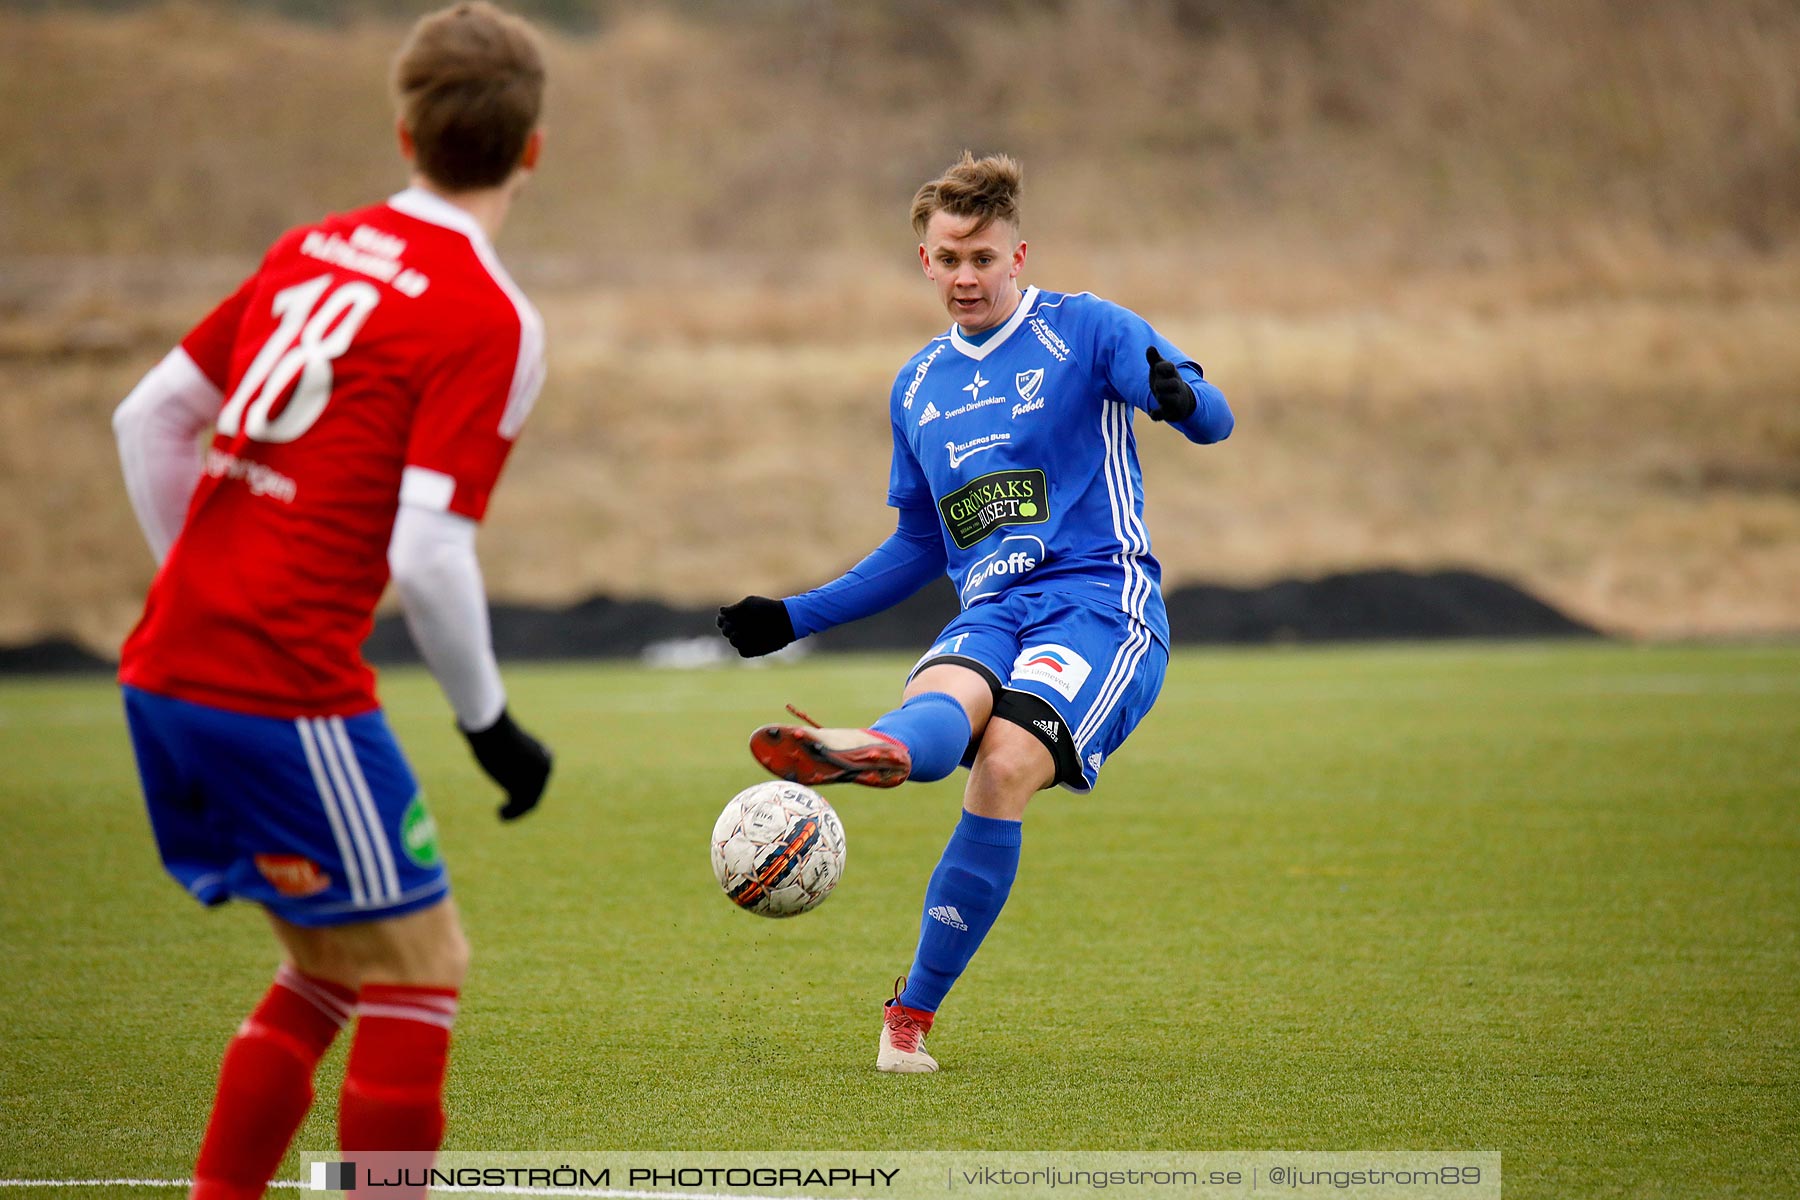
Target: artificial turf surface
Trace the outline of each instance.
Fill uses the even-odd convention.
[[[527,666],[508,671],[514,713],[560,756],[545,808],[506,828],[426,675],[388,672],[383,696],[434,809],[476,955],[452,1054],[449,1150],[834,1149],[1500,1150],[1507,1196],[1800,1196],[1800,646],[1640,648],[1588,643],[1179,653],[1158,705],[1088,798],[1046,792],[1027,815],[1022,870],[1003,917],[945,1006],[930,1045],[945,1067],[937,1076],[885,1077],[872,1070],[881,999],[910,960],[923,886],[955,818],[961,779],[885,792],[830,790],[850,842],[845,879],[823,908],[793,921],[762,920],[732,909],[710,878],[707,833],[727,797],[760,778],[743,738],[789,699],[829,724],[868,720],[896,696],[903,659],[819,659],[766,669],[655,672],[628,666]],[[100,680],[0,683],[0,1179],[184,1178],[205,1119],[219,1052],[272,973],[272,941],[252,908],[202,912],[161,874],[142,812],[115,688]],[[319,1072],[320,1102],[295,1146],[330,1149],[342,1040]],[[78,1196],[173,1193],[84,1187]]]

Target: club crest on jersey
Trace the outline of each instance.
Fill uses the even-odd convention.
[[[1029,680],[1047,685],[1067,699],[1073,701],[1091,672],[1090,664],[1078,652],[1059,644],[1040,644],[1025,648],[1015,660],[1012,677],[1014,681]]]
[[[1017,373],[1015,377],[1015,388],[1020,401],[1028,403],[1036,399],[1042,385],[1045,372],[1044,368],[1036,368],[1031,370]]]

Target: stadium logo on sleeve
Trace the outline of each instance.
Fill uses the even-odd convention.
[[[939,509],[945,525],[958,549],[969,549],[998,529],[1010,526],[1045,523],[1051,518],[1045,473],[1042,469],[993,471],[978,477],[939,501]]]
[[[1091,668],[1086,659],[1070,648],[1057,644],[1041,644],[1025,648],[1014,662],[1012,681],[1027,680],[1046,684],[1067,699],[1073,700],[1090,674]]]
[[[916,368],[914,376],[904,394],[903,401],[903,409],[910,411],[917,392],[924,380],[934,360],[942,352],[944,345],[940,343],[931,352]]]

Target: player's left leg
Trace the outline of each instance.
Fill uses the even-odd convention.
[[[961,817],[927,886],[919,939],[910,975],[886,1007],[876,1067],[893,1072],[935,1071],[938,1063],[924,1050],[923,1040],[945,995],[959,978],[1001,912],[1017,873],[1022,843],[1022,817],[1033,795],[1056,782],[1057,763],[1039,739],[1007,718],[989,721],[972,768]]]
[[[1018,598],[1007,609],[1018,617],[1018,649],[996,701],[966,793],[962,818],[929,885],[912,974],[887,1010],[879,1066],[885,1070],[936,1070],[936,1062],[923,1053],[922,1039],[949,989],[961,975],[1008,896],[1018,866],[1022,816],[1034,793],[1055,783],[1080,793],[1091,789],[1106,758],[1117,749],[1149,709],[1160,689],[1168,654],[1148,628],[1127,613],[1077,597],[1044,594]],[[912,1043],[915,1053],[891,1053],[903,1043]]]
[[[363,1016],[352,1051],[353,1077],[374,1005],[417,1010],[427,1043],[445,1039],[466,954],[435,839],[435,828],[415,781],[380,712],[279,721],[156,698],[155,710],[183,733],[185,756],[193,766],[197,812],[231,847],[222,863],[220,893],[260,903],[270,914],[288,957],[269,990],[226,1049],[212,1111],[195,1169],[195,1194],[205,1200],[234,1200],[261,1195],[311,1105],[313,1070],[335,1037],[358,1010]],[[358,935],[339,931],[384,928],[383,938],[413,947],[412,955],[324,954],[317,949]],[[385,1056],[431,1067],[431,1046],[409,1045]],[[428,1133],[382,1148],[411,1149],[438,1136]]]
[[[191,1200],[244,1200],[262,1195],[314,1100],[313,1077],[318,1063],[352,1017],[356,1001],[356,987],[304,970],[284,961],[264,997],[237,1029],[222,1058],[213,1107],[196,1163]]]
[[[316,886],[321,877],[317,863],[286,842],[258,863],[238,845],[237,800],[261,801],[263,788],[279,778],[284,752],[298,765],[302,755],[291,723],[229,713],[126,687],[125,708],[152,828],[166,869],[198,901],[211,907],[250,887],[274,888],[258,867],[297,891]],[[305,973],[286,963],[225,1048],[209,1129],[197,1161],[191,1196],[204,1200],[250,1200],[263,1194],[311,1104],[313,1070],[351,1015],[355,988]],[[216,768],[237,754],[267,769],[222,790]]]

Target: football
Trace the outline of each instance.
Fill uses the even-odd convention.
[[[711,859],[715,877],[728,898],[746,911],[769,917],[790,917],[809,911],[824,901],[841,878],[847,846],[843,828],[831,806],[816,791],[798,784],[776,780],[749,787],[729,800],[712,830]]]

